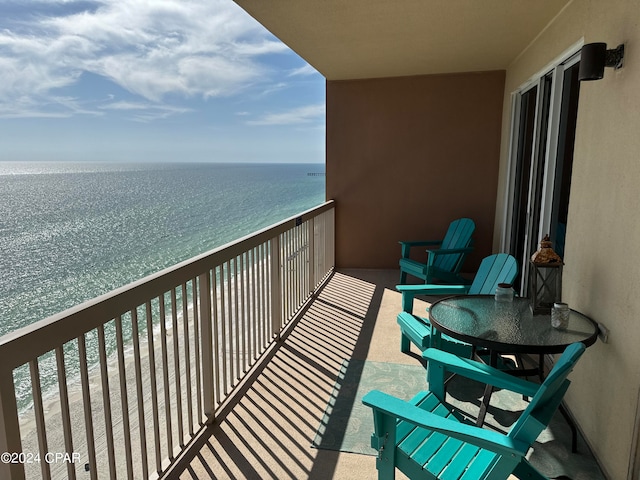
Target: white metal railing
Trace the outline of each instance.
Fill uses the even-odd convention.
[[[302,214],[0,338],[0,478],[13,480],[27,478],[147,478],[161,475],[190,440],[206,423],[213,421],[217,410],[244,376],[334,268],[334,202],[328,202]]]

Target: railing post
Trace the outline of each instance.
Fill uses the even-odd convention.
[[[212,424],[215,418],[214,377],[213,354],[212,320],[211,281],[209,271],[199,276],[199,297],[201,332],[201,347],[203,391],[203,409],[207,419],[206,424]]]
[[[0,461],[0,478],[10,480],[25,480],[25,475],[24,464],[18,461],[14,463],[5,461],[11,459],[11,457],[5,458],[8,454],[15,453],[22,453],[19,422],[12,369],[0,368],[0,455],[2,455],[2,461]]]
[[[280,339],[281,320],[282,314],[281,302],[282,298],[281,289],[281,271],[280,238],[281,237],[277,236],[270,240],[270,281],[271,303],[271,310],[272,330],[278,340]]]
[[[309,266],[308,275],[308,289],[309,293],[313,293],[316,284],[315,279],[315,218],[312,218],[307,221],[308,227],[308,262]]]
[[[329,271],[330,269],[335,267],[335,208],[331,208],[327,213],[328,219],[328,225],[326,225],[325,236],[327,242],[329,243],[327,256],[328,264],[329,265],[325,265],[325,272]]]

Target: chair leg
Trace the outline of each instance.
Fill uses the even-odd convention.
[[[401,338],[400,351],[403,353],[409,353],[410,349],[410,345],[411,343],[409,337],[401,333]]]
[[[400,277],[400,284],[406,284],[407,273],[406,272],[401,270]]]
[[[376,460],[376,468],[378,471],[378,480],[391,480],[395,479],[395,473],[396,459],[395,455],[396,439],[396,427],[397,419],[389,415],[377,414],[374,409],[374,423],[376,431],[372,437],[372,447],[378,449],[378,456]],[[374,445],[374,438],[377,440]]]
[[[549,480],[530,464],[527,460],[523,458],[513,471],[513,475],[522,480]]]

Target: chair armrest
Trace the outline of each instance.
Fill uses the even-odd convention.
[[[396,285],[397,290],[402,293],[402,310],[411,314],[413,310],[413,300],[416,295],[445,295],[468,294],[469,285],[455,285],[413,284],[411,285]]]
[[[402,245],[406,245],[410,247],[419,246],[438,245],[442,243],[442,240],[425,240],[423,241],[400,241],[398,242]]]
[[[397,419],[405,421],[417,426],[441,433],[499,454],[524,456],[530,446],[524,442],[516,440],[494,431],[462,423],[448,419],[424,410],[404,401],[380,391],[374,390],[365,395],[362,400],[363,404],[374,409],[374,419],[376,414],[388,415]],[[379,435],[385,432],[375,432]]]
[[[423,241],[398,241],[401,245],[401,254],[402,258],[410,258],[410,251],[412,247],[421,246],[436,246],[441,244],[443,240],[425,240]]]
[[[410,285],[396,285],[396,289],[403,294],[409,294],[413,296],[418,295],[448,295],[467,294],[470,285],[447,285],[425,284],[412,284]]]
[[[429,374],[429,383],[434,382],[434,389],[442,381],[449,376],[448,373],[454,373],[479,382],[484,384],[488,384],[498,388],[507,390],[531,397],[535,396],[539,388],[539,384],[527,381],[509,374],[485,364],[472,360],[458,357],[452,354],[433,348],[429,348],[423,352],[423,356],[428,362]]]
[[[428,256],[435,255],[446,255],[450,254],[469,253],[473,252],[474,248],[472,247],[464,247],[466,248],[446,249],[434,249],[436,250],[427,249],[426,252],[430,255]]]

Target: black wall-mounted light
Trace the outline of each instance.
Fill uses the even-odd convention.
[[[607,43],[592,43],[582,46],[581,55],[578,78],[581,81],[602,79],[604,75],[604,67],[612,67],[615,69],[621,68],[623,64],[624,52],[624,45],[622,44],[615,49],[607,50]]]

